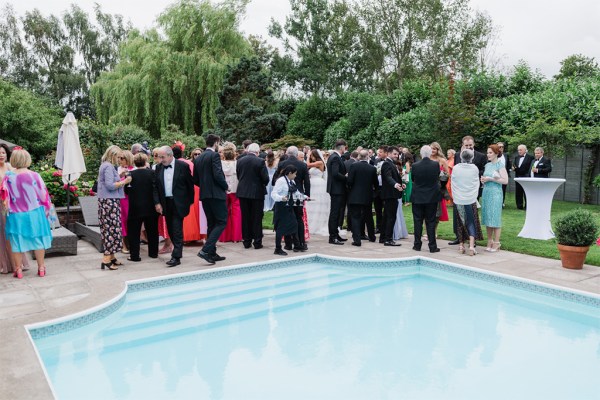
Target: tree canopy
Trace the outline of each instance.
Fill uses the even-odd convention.
[[[242,56],[250,54],[251,47],[237,28],[241,14],[239,9],[245,2],[230,2],[214,5],[207,0],[182,0],[168,8],[158,19],[159,28],[164,32],[164,36],[154,29],[145,32],[133,31],[121,48],[121,61],[112,71],[103,73],[91,89],[99,120],[105,123],[111,122],[140,125],[156,136],[170,124],[179,125],[185,132],[198,134],[214,126],[216,121],[216,110],[219,104],[218,97],[228,65],[237,62]]]

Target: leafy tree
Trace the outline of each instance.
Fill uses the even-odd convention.
[[[335,98],[324,98],[316,96],[312,97],[301,103],[296,107],[287,124],[287,134],[302,137],[306,139],[312,140],[319,146],[323,143],[324,135],[329,126],[344,115],[343,107],[340,101]]]
[[[91,89],[100,121],[139,125],[148,130],[156,137],[170,124],[178,125],[187,133],[201,133],[215,125],[217,119],[215,112],[219,104],[218,96],[222,89],[223,81],[228,65],[235,63],[243,56],[251,54],[251,48],[237,28],[241,15],[239,9],[246,1],[231,1],[214,6],[207,0],[182,0],[167,9],[158,19],[159,28],[164,32],[164,38],[155,29],[142,33],[134,30],[121,48],[121,60],[113,71],[103,73]]]
[[[56,145],[58,131],[61,125],[62,115],[61,110],[46,99],[28,90],[22,89],[0,78],[0,137],[26,148],[35,158],[39,158],[53,149]]]
[[[262,147],[269,148],[276,150],[287,149],[287,147],[292,146],[298,146],[296,147],[301,148],[306,145],[313,147],[312,146],[316,144],[311,140],[299,136],[289,135],[284,135],[275,141],[271,143],[267,143]]]
[[[252,139],[262,143],[274,140],[276,135],[281,132],[286,122],[285,115],[277,111],[270,86],[270,77],[264,72],[262,63],[256,57],[252,58],[243,57],[234,67],[229,66],[225,78],[223,88],[219,96],[220,106],[216,109],[217,119],[216,133],[229,140],[239,143],[246,139]]]
[[[309,94],[321,96],[345,90],[369,89],[373,87],[373,65],[367,57],[364,40],[367,36],[363,34],[364,29],[349,0],[290,0],[291,10],[283,26],[274,21],[271,22],[270,35],[281,40],[286,53],[282,58],[276,54],[273,65],[277,74],[292,88],[301,90]],[[372,46],[377,44],[368,41],[367,45]]]
[[[6,5],[3,10],[3,17],[0,21],[0,69],[0,75],[21,87],[30,89],[51,98],[65,109],[74,111],[77,116],[93,114],[89,97],[89,88],[102,71],[112,68],[116,62],[118,46],[127,34],[128,27],[119,15],[113,16],[102,12],[100,6],[96,5],[94,13],[97,25],[92,22],[88,14],[76,5],[72,5],[69,11],[65,12],[62,19],[53,15],[45,16],[37,9],[26,13],[24,17],[18,19],[10,5]]]
[[[587,57],[580,54],[575,54],[566,58],[560,62],[561,68],[558,74],[553,77],[558,80],[561,79],[571,78],[590,77],[597,76],[600,72],[600,68],[594,58]]]

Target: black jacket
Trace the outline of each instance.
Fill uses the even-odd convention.
[[[236,194],[238,198],[257,199],[263,199],[266,193],[266,186],[269,181],[268,171],[266,167],[265,160],[253,154],[249,153],[241,159],[239,157],[236,164],[236,172],[238,179],[238,184]]]
[[[377,171],[374,166],[370,165],[368,161],[358,161],[353,163],[350,167],[348,175],[347,182],[349,188],[347,204],[370,205],[372,202],[375,191],[379,188],[377,176]]]
[[[200,188],[200,199],[217,199],[226,200],[226,193],[228,186],[223,172],[221,160],[219,154],[212,150],[208,149],[194,160],[194,184]]]
[[[157,185],[155,172],[150,169],[144,168],[131,171],[132,182],[124,187],[129,200],[129,207],[128,218],[141,218],[151,216],[156,214],[155,205],[160,204],[160,200]]]
[[[282,170],[288,165],[292,165],[296,167],[297,173],[295,180],[296,186],[300,192],[310,197],[310,181],[307,167],[305,163],[300,161],[294,157],[289,157],[284,160],[280,162],[272,180],[272,185],[274,186],[277,180],[281,175]]]
[[[428,158],[425,158],[412,165],[411,174],[413,185],[412,189],[411,202],[415,204],[423,204],[436,203],[441,200],[440,181],[439,182],[440,168],[439,163]]]
[[[341,195],[346,194],[346,172],[347,174],[346,168],[344,161],[337,152],[332,152],[330,156],[327,161],[327,165],[326,167],[328,172],[327,177],[327,192],[331,195]]]
[[[543,156],[542,156],[539,161],[537,166],[538,172],[533,174],[535,178],[549,178],[549,175],[552,170],[552,167],[551,160]],[[531,163],[531,168],[534,168],[535,162],[535,158]]]
[[[515,169],[515,177],[530,177],[531,171],[531,167],[534,157],[526,153],[523,162],[519,168],[519,158],[518,154],[514,159],[513,166]]]
[[[395,186],[397,183],[402,184],[399,172],[396,166],[392,160],[388,158],[386,158],[381,167],[381,171],[382,185],[381,187],[380,198],[384,200],[387,199],[396,199],[401,198],[402,192],[396,189]]]
[[[188,164],[180,160],[175,160],[172,191],[173,193],[173,198],[177,215],[183,218],[189,214],[190,207],[194,200],[194,189],[192,176]],[[165,169],[163,165],[159,164],[156,169],[157,185],[160,203],[163,209],[166,207],[164,185],[164,173]]]

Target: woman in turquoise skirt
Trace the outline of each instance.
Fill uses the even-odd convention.
[[[482,204],[482,222],[486,227],[488,239],[488,245],[485,250],[489,252],[497,252],[501,246],[500,239],[502,220],[502,206],[503,200],[502,185],[508,183],[508,174],[503,164],[499,161],[498,157],[500,153],[499,148],[496,144],[491,144],[487,150],[487,157],[489,162],[485,165],[485,169],[480,181],[483,183]]]
[[[410,206],[410,197],[412,193],[412,187],[411,170],[414,159],[410,152],[406,152],[404,155],[405,164],[403,168],[403,173],[402,180],[406,187],[403,192],[403,200],[404,206]]]

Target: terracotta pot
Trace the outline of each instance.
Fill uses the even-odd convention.
[[[557,245],[560,255],[561,260],[563,268],[574,269],[582,269],[588,251],[590,246],[570,246],[558,244]]]

